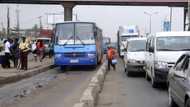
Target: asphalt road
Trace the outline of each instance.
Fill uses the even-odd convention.
[[[97,107],[168,107],[168,96],[166,86],[162,85],[160,85],[160,87],[156,89],[152,88],[151,84],[142,76],[145,76],[141,73],[142,74],[133,75],[132,77],[128,77],[125,75],[122,61],[120,60],[118,66],[117,64],[117,69],[118,70],[109,72],[106,78],[104,87],[102,92],[100,95]]]
[[[87,67],[80,67],[72,69],[67,69],[67,72],[63,72],[58,68],[53,69],[35,76],[31,78],[20,81],[16,83],[7,85],[0,88],[0,107],[72,107],[74,103],[78,102],[80,98],[82,93],[87,86],[89,81],[95,72],[98,68],[94,69],[84,69]]]

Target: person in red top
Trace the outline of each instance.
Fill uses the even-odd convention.
[[[44,51],[45,47],[43,41],[41,40],[40,39],[37,43],[37,47],[36,45],[37,49],[37,53],[40,60],[41,63],[44,57]]]
[[[110,70],[110,66],[112,66],[115,71],[116,68],[115,64],[113,64],[112,60],[116,58],[116,52],[114,48],[110,46],[108,46],[107,54],[108,66],[108,70]]]

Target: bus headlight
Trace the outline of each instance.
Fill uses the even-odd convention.
[[[93,58],[95,57],[95,54],[91,53],[88,53],[88,57]]]
[[[62,55],[63,54],[55,54],[55,58],[59,59]]]

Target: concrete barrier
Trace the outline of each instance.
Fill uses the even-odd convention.
[[[86,107],[94,107],[96,101],[97,95],[97,91],[95,87],[88,87],[84,92],[80,100],[80,102],[84,103],[88,106]]]
[[[55,67],[53,64],[49,64],[51,65],[44,66],[40,68],[35,69],[25,72],[24,73],[11,76],[0,78],[0,86],[3,85],[10,83],[13,83],[21,80],[27,78],[34,76],[38,74],[46,71]]]
[[[75,107],[88,107],[86,103],[78,103],[73,106]]]
[[[74,105],[74,107],[94,107],[97,102],[99,94],[101,91],[103,87],[104,79],[105,81],[105,75],[107,74],[106,65],[107,67],[106,63],[104,63],[97,72],[92,78],[87,88],[83,93],[81,99],[80,97],[80,102]]]

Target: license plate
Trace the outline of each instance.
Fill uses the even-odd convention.
[[[70,63],[78,63],[80,61],[77,59],[74,59],[70,60]]]

